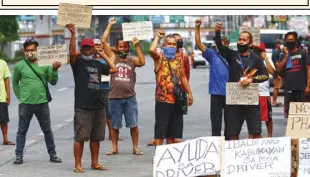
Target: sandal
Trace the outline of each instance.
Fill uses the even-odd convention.
[[[114,155],[118,154],[118,152],[112,151],[112,150],[108,152],[107,151],[106,155]]]
[[[155,141],[153,140],[149,142],[148,141],[147,146],[155,146]]]
[[[74,172],[77,173],[84,173],[84,168],[74,168]]]
[[[135,151],[134,150],[133,155],[138,155],[136,156],[140,155],[143,155],[143,152],[141,151]]]
[[[109,170],[102,165],[99,164],[95,167],[92,166],[91,169],[94,170],[103,170],[101,171]]]
[[[3,145],[14,145],[16,144],[10,141],[5,141],[7,142],[3,142]]]

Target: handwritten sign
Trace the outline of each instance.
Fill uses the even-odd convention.
[[[299,138],[299,162],[298,173],[298,177],[309,177],[310,175],[310,139],[305,138],[301,138],[300,140]]]
[[[293,138],[310,138],[310,103],[304,102],[292,102],[290,103],[289,114],[287,124],[286,132],[286,136],[289,136]]]
[[[219,173],[220,167],[221,142],[225,140],[221,137],[203,137],[199,138],[180,143],[160,146],[156,147],[156,151],[154,159],[154,166],[153,177],[189,177],[207,175],[214,175]]]
[[[86,6],[77,4],[65,3],[60,3],[58,11],[57,22],[58,25],[64,26],[71,23],[75,24],[75,27],[86,28],[90,28],[91,23],[92,11],[92,7],[90,6]]]
[[[239,140],[233,141],[225,141],[224,157],[223,164],[223,173],[225,173],[220,176],[229,177],[239,177],[243,176],[258,177],[290,177],[291,173],[291,141],[290,137],[280,137],[276,138],[272,138],[250,139]]]
[[[145,40],[152,39],[154,36],[153,26],[151,21],[143,21],[139,22],[123,23],[122,24],[122,30],[124,41],[131,41],[134,36],[140,40]]]
[[[259,84],[255,83],[251,83],[248,87],[243,87],[238,84],[239,83],[233,82],[228,82],[226,85],[226,104],[229,105],[258,105],[259,103],[259,92],[258,90]]]
[[[38,56],[38,62],[39,66],[51,66],[56,60],[61,62],[61,63],[65,64],[69,61],[68,60],[66,49],[66,45],[54,45],[50,46],[40,46],[39,45],[37,54]]]
[[[253,38],[253,44],[257,46],[260,46],[260,27],[240,27],[239,30],[240,33],[244,31],[247,31],[251,33]]]

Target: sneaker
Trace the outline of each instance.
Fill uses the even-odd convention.
[[[15,161],[12,163],[17,164],[22,164],[23,162],[23,158],[21,157],[16,157]]]
[[[57,163],[62,163],[62,160],[58,157],[56,155],[52,155],[51,157],[50,155],[50,162]]]

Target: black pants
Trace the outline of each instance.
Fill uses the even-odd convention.
[[[224,132],[225,140],[229,140],[229,136],[227,134],[227,116],[226,101],[226,97],[221,95],[211,95],[211,107],[210,105],[211,113],[211,120],[212,136],[221,136],[222,124],[222,116],[224,111],[224,123],[225,127],[224,128]]]

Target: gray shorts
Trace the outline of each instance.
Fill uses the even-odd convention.
[[[74,139],[77,141],[83,141],[94,140],[101,141],[105,139],[105,129],[106,125],[105,121],[105,113],[106,115],[105,109],[87,109],[75,108],[74,123]]]

